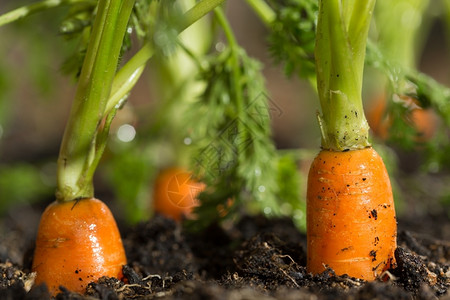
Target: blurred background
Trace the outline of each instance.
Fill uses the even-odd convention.
[[[76,87],[74,77],[65,74],[62,67],[67,57],[76,48],[76,41],[71,41],[59,34],[58,29],[67,11],[63,7],[32,15],[27,18],[0,28],[0,215],[9,219],[32,218],[37,223],[38,215],[27,215],[26,206],[43,208],[53,200],[56,180],[56,161],[65,124]],[[160,138],[137,157],[132,151],[138,146],[136,139],[140,137],[151,138],[145,125],[158,115],[158,106],[161,95],[151,64],[130,95],[128,102],[118,114],[111,131],[111,140],[96,176],[96,191],[112,208],[123,222],[135,222],[149,217],[152,213],[150,209],[152,181],[157,171],[171,153],[164,145],[164,139]],[[275,63],[268,50],[267,37],[267,28],[245,1],[229,0],[226,6],[226,11],[238,41],[249,54],[262,62],[270,100],[277,110],[272,116],[273,137],[278,149],[304,149],[302,157],[298,161],[300,175],[304,178],[311,160],[320,147],[320,135],[316,119],[319,104],[314,90],[308,82],[295,76],[287,79],[281,66]],[[403,150],[375,138],[374,143],[380,147],[390,170],[395,176],[394,182],[400,213],[404,215],[439,214],[448,217],[442,228],[442,236],[448,236],[450,231],[448,216],[450,197],[450,180],[449,167],[432,170],[421,165],[420,151]],[[450,55],[448,22],[439,1],[431,1],[421,22],[421,43],[417,47],[418,69],[450,88]],[[0,5],[0,15],[30,1],[1,0]],[[133,186],[121,186],[122,178],[113,175],[114,170],[120,170],[124,176],[137,176]],[[299,188],[303,198],[304,192],[304,181],[300,181]],[[220,49],[221,35],[213,44]],[[363,100],[371,101],[369,94]],[[114,159],[115,155],[120,155],[122,159]],[[365,72],[373,72],[369,66]]]

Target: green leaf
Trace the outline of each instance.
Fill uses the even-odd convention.
[[[315,35],[317,19],[318,4],[317,0],[295,0],[277,1],[273,0],[269,2],[275,12],[276,16],[270,27],[270,31],[268,39],[270,52],[274,58],[276,63],[283,64],[286,75],[291,76],[295,74],[303,78],[310,78],[315,76],[314,50],[315,42]]]
[[[283,155],[279,155],[278,160],[277,180],[279,205],[281,214],[292,218],[298,228],[304,232],[306,232],[306,200],[304,195],[306,195],[306,176],[301,176],[298,167],[297,162],[292,155],[287,154]]]
[[[114,152],[100,169],[112,186],[116,198],[121,206],[124,210],[124,216],[129,223],[132,224],[148,219],[150,214],[149,207],[151,203],[150,188],[151,179],[154,174],[156,169],[152,167],[151,157],[156,153],[151,152],[149,153],[146,148],[140,145],[138,141],[134,141],[126,145],[120,145],[124,147],[114,147]]]
[[[270,118],[271,101],[265,89],[260,63],[247,56],[243,49],[226,48],[221,54],[209,58],[207,66],[201,74],[201,78],[207,85],[203,94],[186,113],[186,134],[192,141],[191,147],[194,147],[191,168],[208,187],[199,197],[201,205],[195,209],[199,217],[194,226],[202,226],[219,219],[236,217],[236,212],[244,208],[272,215],[279,215],[279,207],[276,196],[277,192],[276,173],[275,147],[271,139]],[[235,57],[237,53],[239,72],[234,72]],[[217,207],[226,207],[227,215],[223,214]],[[239,93],[239,98],[242,102],[237,101],[235,93]]]
[[[0,194],[2,198],[0,202],[0,215],[9,209],[11,206],[16,205],[35,202],[41,200],[46,196],[51,197],[54,187],[51,187],[44,184],[42,178],[39,168],[30,164],[22,163],[0,166]]]

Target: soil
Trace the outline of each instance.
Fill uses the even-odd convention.
[[[243,217],[237,224],[213,225],[202,231],[194,233],[186,230],[174,221],[158,216],[147,222],[131,227],[121,227],[129,264],[122,269],[126,280],[120,281],[115,278],[101,278],[97,283],[90,283],[84,295],[73,293],[62,287],[56,299],[256,299],[260,300],[277,299],[450,299],[450,239],[449,220],[444,211],[433,215],[423,215],[420,220],[416,217],[399,221],[398,246],[396,253],[398,268],[386,272],[383,281],[368,282],[347,276],[336,276],[330,268],[316,277],[306,272],[306,236],[298,231],[290,219],[268,219],[261,216]],[[33,286],[33,275],[30,271],[35,226],[25,225],[38,222],[40,208],[27,207],[19,209],[0,220],[0,299],[50,299],[46,286]],[[426,227],[422,224],[434,224]],[[425,227],[428,231],[423,233]]]

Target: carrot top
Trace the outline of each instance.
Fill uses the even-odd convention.
[[[137,53],[117,72],[117,68],[127,27],[134,24],[129,22],[136,0],[122,0],[118,1],[100,0],[97,7],[95,21],[93,25],[75,96],[61,146],[58,160],[57,189],[56,196],[57,200],[63,202],[81,198],[90,198],[94,196],[93,185],[93,176],[105,148],[110,126],[117,110],[122,104],[142,73],[146,62],[153,56],[154,48],[150,41],[146,41]],[[176,29],[177,33],[181,32],[224,1],[224,0],[200,1],[183,15]],[[0,17],[0,25],[3,23]]]
[[[317,85],[322,114],[318,116],[322,135],[322,145],[323,149],[338,151],[360,149],[370,146],[368,139],[369,126],[364,115],[361,96],[366,43],[371,16],[375,4],[375,0],[354,1],[329,0],[320,1],[315,52],[316,62]]]
[[[392,1],[386,0],[377,1],[375,8],[374,19],[376,25],[377,41],[379,45],[379,49],[383,51],[384,56],[393,62],[398,64],[407,69],[416,69],[418,55],[421,49],[420,44],[423,43],[423,37],[424,31],[418,29],[423,29],[423,26],[428,27],[427,23],[424,19],[424,13],[429,5],[430,0],[406,0],[396,1],[394,6]]]
[[[68,201],[78,198],[93,197],[93,189],[92,178],[95,170],[104,148],[105,130],[107,121],[105,114],[106,103],[110,95],[111,88],[118,62],[123,39],[135,0],[123,0],[121,1],[99,1],[97,16],[94,23],[89,44],[83,65],[76,93],[62,142],[58,162],[57,192],[56,196],[58,201]]]

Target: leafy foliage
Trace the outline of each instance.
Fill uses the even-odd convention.
[[[450,165],[448,157],[444,154],[446,150],[450,149],[450,89],[436,81],[427,75],[415,70],[406,70],[394,64],[383,56],[375,44],[371,43],[368,46],[368,50],[366,58],[367,63],[384,73],[389,83],[389,91],[388,99],[399,99],[405,96],[414,99],[422,109],[432,109],[439,117],[441,121],[436,132],[431,139],[425,140],[418,138],[421,135],[413,125],[412,118],[412,113],[414,106],[406,105],[404,101],[390,101],[386,113],[392,115],[392,124],[390,128],[390,133],[389,142],[405,149],[413,149],[417,150],[422,149],[426,158],[426,164],[429,169],[435,171],[446,168]]]
[[[46,196],[51,195],[53,188],[44,184],[42,175],[39,168],[30,164],[24,163],[15,163],[17,164],[5,165],[0,165],[0,195],[2,195],[2,201],[0,201],[0,213],[4,213],[9,208],[14,205],[29,203],[42,200]]]
[[[289,76],[295,73],[304,78],[308,78],[315,75],[314,50],[317,15],[318,7],[318,1],[310,0],[288,0],[278,1],[272,0],[270,3],[276,13],[276,19],[272,22],[269,38],[270,47],[269,49],[276,62],[284,64],[284,71]]]
[[[281,214],[292,218],[298,228],[306,232],[306,201],[305,197],[306,191],[304,187],[306,187],[306,177],[299,174],[297,163],[292,155],[287,154],[285,155],[279,155],[277,175],[277,185],[279,189],[278,195]]]
[[[122,45],[121,56],[131,48],[132,40],[132,36],[134,33],[139,43],[142,43],[149,40],[155,45],[157,51],[163,52],[167,57],[171,54],[177,46],[178,27],[182,14],[181,7],[174,0],[168,1],[136,0],[130,19],[127,32]],[[72,5],[66,17],[60,27],[60,33],[70,40],[78,40],[78,46],[74,53],[68,57],[62,69],[67,73],[75,75],[78,78],[87,48],[94,18],[96,14],[96,6],[91,2],[81,2]]]
[[[201,97],[182,101],[183,86],[174,86],[168,76],[160,78],[167,86],[173,99],[164,99],[160,113],[141,112],[149,120],[164,113],[172,116],[162,116],[147,133],[120,151],[112,153],[115,157],[107,167],[119,199],[127,200],[127,213],[130,219],[142,218],[144,202],[148,196],[148,182],[161,152],[167,153],[167,144],[176,138],[178,143],[187,137],[190,145],[182,145],[174,156],[178,157],[179,152],[188,152],[194,170],[206,182],[208,189],[200,196],[203,204],[197,211],[199,216],[197,225],[202,225],[223,217],[233,218],[242,208],[274,215],[280,214],[297,216],[299,227],[304,226],[304,203],[301,199],[301,177],[298,173],[295,158],[288,156],[279,156],[271,139],[270,116],[277,108],[265,89],[260,63],[248,56],[243,49],[229,47],[217,55],[206,56],[189,53],[197,62],[202,75],[194,80],[205,88]],[[365,61],[385,73],[390,83],[388,113],[394,116],[389,143],[425,152],[429,169],[438,170],[449,166],[450,90],[424,74],[411,70],[404,70],[391,62],[374,45],[370,43]],[[283,65],[286,74],[311,79],[315,76],[314,49],[318,4],[317,0],[268,0],[276,18],[270,25],[269,37],[270,51],[276,62]],[[182,45],[178,37],[183,1],[136,0],[121,52],[122,56],[131,46],[133,34],[139,43],[150,42],[159,63],[166,64],[165,58],[170,58]],[[60,28],[61,34],[69,40],[75,41],[79,44],[63,66],[66,71],[78,77],[85,54],[96,12],[96,0],[80,1],[62,1],[70,8]],[[442,122],[433,139],[425,142],[417,140],[417,133],[411,122],[411,107],[398,100],[405,96],[412,97],[424,108],[431,108],[439,115]],[[40,185],[36,174],[19,166],[17,170],[24,173],[22,185]],[[148,150],[145,146],[166,142],[163,151]],[[5,89],[8,84],[7,77],[0,76],[0,86]],[[0,188],[7,189],[9,185],[5,178]],[[31,193],[15,197],[15,199],[30,197]],[[42,191],[33,190],[36,195],[43,195]],[[174,119],[173,128],[167,128]],[[9,168],[3,166],[2,169],[9,172]],[[1,99],[2,107],[7,104]],[[0,113],[2,119],[8,117]]]
[[[232,200],[226,216],[229,217],[247,201],[253,201],[262,210],[269,214],[278,213],[275,203],[277,190],[276,179],[275,148],[270,137],[270,100],[267,95],[260,71],[260,64],[246,55],[243,49],[239,48],[237,54],[240,75],[237,79],[233,71],[235,57],[232,48],[227,48],[216,57],[210,57],[207,68],[202,71],[201,79],[208,84],[203,94],[187,113],[188,129],[187,133],[196,149],[193,154],[193,168],[209,188],[199,196],[202,204],[197,211],[205,222],[210,222],[222,216],[217,207],[227,202],[227,198]],[[233,82],[238,82],[236,87]]]
[[[154,169],[150,167],[152,165],[151,156],[148,150],[135,142],[133,142],[129,145],[122,145],[121,149],[115,149],[115,152],[103,169],[107,179],[114,185],[114,190],[117,198],[124,208],[124,214],[127,221],[131,223],[136,223],[149,217],[149,190],[148,188],[151,176],[153,176]]]
[[[91,31],[91,27],[95,16],[95,11],[96,5],[93,3],[84,3],[73,4],[70,8],[66,16],[62,22],[59,29],[60,34],[65,37],[69,41],[77,41],[77,46],[73,53],[68,56],[63,64],[62,69],[65,73],[74,76],[74,78],[78,78],[80,74],[84,58],[85,57]]]

